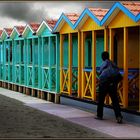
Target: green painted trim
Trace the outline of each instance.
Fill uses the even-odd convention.
[[[27,52],[28,54],[27,49],[27,39],[24,39],[24,85],[28,86],[27,85]]]
[[[59,47],[60,41],[60,35],[56,35],[56,92],[59,93],[60,89],[60,81],[59,83],[60,79],[60,66],[59,68],[60,64],[60,51]]]
[[[42,74],[41,69],[41,44],[42,46],[41,42],[41,38],[39,36],[38,41],[38,88],[41,89],[42,82],[41,77]]]
[[[51,54],[52,46],[51,48],[52,44],[52,40],[50,36],[49,39],[49,90],[51,90],[51,82],[52,84],[51,79],[51,72],[52,74],[51,69],[51,62],[52,64]]]

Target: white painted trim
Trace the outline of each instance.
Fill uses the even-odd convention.
[[[27,28],[29,28],[32,32],[33,33],[34,33],[32,29],[29,24],[27,24],[22,34],[24,37],[24,35],[26,32]]]
[[[52,30],[46,22],[46,21],[43,20],[38,29],[36,32],[37,34],[43,25],[44,23],[48,29],[52,32]]]

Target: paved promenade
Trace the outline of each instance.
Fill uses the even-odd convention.
[[[107,138],[121,138],[140,139],[140,124],[133,124],[128,122],[124,120],[124,124],[117,124],[114,119],[96,120],[94,119],[95,113],[93,113],[76,108],[60,104],[56,104],[43,100],[20,93],[1,88],[0,89],[0,138],[78,138],[102,138],[100,139]]]

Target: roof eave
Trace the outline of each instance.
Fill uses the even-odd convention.
[[[25,35],[27,30],[30,29],[33,34],[34,32],[30,26],[28,25],[30,24],[27,24],[22,34],[24,37]]]
[[[74,29],[74,27],[70,20],[68,18],[64,13],[62,13],[55,26],[52,31],[53,32],[59,32],[61,30],[62,26],[65,22],[69,24],[72,29]]]
[[[10,35],[12,38],[12,36],[14,33],[15,32],[19,35],[20,35],[16,27],[14,27]]]
[[[81,21],[83,21],[85,16],[87,15],[93,20],[100,26],[100,22],[98,18],[87,8],[85,8],[85,9],[80,16],[74,25],[74,29],[78,28],[80,25],[80,27],[83,26],[79,24],[84,22]],[[86,17],[86,19],[87,19],[87,18]]]
[[[118,13],[120,10],[126,14],[128,16],[134,21],[136,22],[136,20],[135,15],[134,15],[123,5],[119,2],[116,2],[110,9],[106,14],[101,21],[101,27],[102,25],[106,25],[110,22],[110,18],[111,20],[117,15],[112,13],[114,13],[114,12]],[[110,17],[111,15],[111,19]]]
[[[43,20],[36,32],[38,34],[43,25],[45,25],[50,31],[51,33],[52,31],[51,27],[48,27],[50,26],[46,23],[47,22]]]

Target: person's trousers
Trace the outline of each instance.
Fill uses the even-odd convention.
[[[113,83],[109,84],[111,85],[105,84],[100,84],[99,87],[99,92],[98,101],[97,112],[97,116],[99,117],[103,117],[103,110],[105,98],[108,93],[111,98],[114,111],[116,118],[118,117],[122,117],[121,113],[120,104],[119,106],[119,101],[117,93],[117,84]]]

